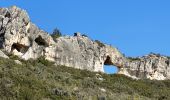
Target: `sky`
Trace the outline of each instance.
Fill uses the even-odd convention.
[[[142,56],[147,54],[151,52],[159,53],[163,55],[170,55],[170,45],[169,47],[170,39],[170,0],[104,0],[46,0],[0,0],[0,7],[8,7],[14,5],[26,10],[28,13],[32,22],[42,29],[52,34],[53,29],[56,28],[60,29],[61,32],[66,35],[73,35],[74,32],[79,32],[88,35],[91,39],[95,40],[99,40],[112,46],[118,48],[121,52],[127,56],[137,57],[138,56]],[[112,73],[117,71],[116,68],[107,66],[105,69],[107,73]]]

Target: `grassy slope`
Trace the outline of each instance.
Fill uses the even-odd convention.
[[[161,81],[139,80],[132,80],[132,79],[122,75],[106,75],[106,74],[90,72],[85,70],[80,70],[63,66],[56,66],[52,63],[47,61],[40,57],[37,61],[31,60],[27,61],[19,60],[24,64],[20,65],[15,63],[13,59],[19,59],[16,57],[11,55],[11,59],[6,59],[0,58],[0,99],[5,100],[78,100],[76,99],[83,100],[105,100],[107,97],[107,100],[133,100],[131,99],[138,100],[151,100],[149,99],[158,100],[170,100],[170,81]]]

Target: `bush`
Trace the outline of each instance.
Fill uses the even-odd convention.
[[[141,60],[139,59],[141,58],[135,57],[126,57],[131,61]]]
[[[62,34],[58,28],[55,28],[52,34],[50,35],[54,38],[52,39],[55,39],[62,36]]]
[[[85,34],[84,34],[81,36],[87,37],[89,37]]]
[[[40,57],[36,60],[37,62],[42,64],[46,66],[50,66],[54,63],[52,62],[51,62],[45,59],[46,58],[42,56]]]
[[[168,59],[170,59],[170,56],[167,56]]]
[[[10,59],[15,60],[19,60],[21,59],[17,56],[11,53],[7,55]]]
[[[104,43],[100,42],[99,40],[95,40],[96,43],[101,47],[105,47]]]

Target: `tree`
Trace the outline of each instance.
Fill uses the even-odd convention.
[[[54,39],[62,36],[62,34],[58,28],[55,28],[52,34],[51,35],[53,38]]]

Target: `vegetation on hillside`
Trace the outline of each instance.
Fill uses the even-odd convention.
[[[100,40],[95,40],[96,43],[101,47],[105,47],[105,44],[99,41]]]
[[[128,60],[133,61],[140,60],[140,58],[138,57],[127,57]]]
[[[9,59],[0,58],[0,99],[3,100],[90,100],[88,99],[95,100],[170,100],[170,81],[168,80],[163,81],[149,80],[134,80],[125,76],[115,74],[109,75],[102,73],[91,72],[86,70],[81,70],[63,66],[57,66],[53,63],[46,60],[42,57],[36,60],[30,60],[26,61],[22,60],[15,56],[11,55]],[[14,59],[15,60],[20,60],[22,63],[22,65],[15,63]]]
[[[56,40],[56,38],[58,38],[62,36],[62,34],[58,28],[55,28],[53,31],[53,33],[51,35],[54,40]]]

